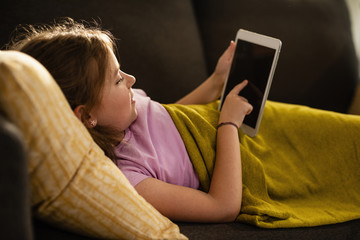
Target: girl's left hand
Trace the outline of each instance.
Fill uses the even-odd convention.
[[[214,81],[214,84],[218,86],[219,92],[219,96],[220,96],[223,85],[229,73],[232,62],[233,57],[235,50],[235,45],[234,41],[231,41],[229,46],[222,55],[219,59],[212,77],[212,81]]]
[[[235,44],[232,40],[229,46],[222,55],[219,59],[214,72],[210,77],[194,90],[178,101],[176,103],[183,104],[205,104],[215,100],[219,98],[221,94],[223,87],[225,81],[229,73],[232,61],[233,56],[235,51]]]

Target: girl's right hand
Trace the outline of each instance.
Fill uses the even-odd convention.
[[[251,104],[244,97],[240,96],[239,95],[240,91],[245,88],[249,81],[245,80],[244,81],[234,87],[229,93],[226,97],[220,114],[219,123],[226,122],[231,122],[235,123],[239,127],[241,126],[246,115],[250,114],[252,112],[253,108]]]

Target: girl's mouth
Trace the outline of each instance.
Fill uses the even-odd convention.
[[[136,102],[134,98],[134,93],[132,89],[130,91],[130,96],[131,104],[134,104]]]

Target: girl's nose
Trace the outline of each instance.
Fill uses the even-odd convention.
[[[136,78],[132,75],[130,75],[131,83],[131,87],[135,84],[136,80]]]
[[[125,79],[126,77],[128,87],[130,88],[135,84],[136,80],[136,78],[132,75],[125,73],[124,72],[125,76]]]

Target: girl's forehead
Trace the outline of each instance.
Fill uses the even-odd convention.
[[[107,66],[107,75],[112,79],[116,78],[117,74],[118,74],[119,68],[120,66],[116,57],[112,50],[109,49],[109,54]]]

